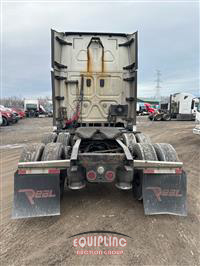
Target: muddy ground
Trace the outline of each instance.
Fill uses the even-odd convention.
[[[176,148],[180,159],[184,162],[184,166],[188,176],[188,217],[182,217],[166,215],[150,216],[144,216],[143,206],[132,198],[132,191],[126,192],[120,191],[112,185],[90,185],[82,191],[67,191],[61,204],[61,216],[15,220],[11,220],[11,211],[13,192],[13,175],[16,168],[19,156],[23,145],[27,143],[40,141],[42,134],[52,129],[52,118],[25,119],[10,127],[0,128],[1,178],[1,234],[0,238],[1,244],[1,265],[191,265],[199,265],[199,218],[199,203],[200,195],[199,191],[200,147],[200,137],[191,133],[195,122],[151,122],[142,116],[138,123],[138,129],[148,134],[154,142],[169,142]],[[73,241],[67,237],[77,233],[92,230],[107,230],[119,232],[132,236],[131,240],[127,239],[127,246],[123,248],[124,254],[120,255],[76,255],[77,248],[73,247]]]

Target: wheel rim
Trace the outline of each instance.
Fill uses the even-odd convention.
[[[7,122],[5,118],[3,118],[3,124],[1,125],[6,126],[7,124]]]

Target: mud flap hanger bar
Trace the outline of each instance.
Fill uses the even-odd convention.
[[[159,161],[142,160],[134,160],[134,168],[144,169],[149,168],[169,168],[167,169],[172,168],[172,169],[175,168],[181,168],[183,167],[183,163],[181,162],[175,162]]]
[[[70,161],[69,159],[67,160],[60,160],[44,161],[28,162],[20,162],[18,163],[18,167],[19,169],[36,168],[38,169],[43,168],[54,168],[65,169],[70,167]]]
[[[70,167],[71,160],[69,159],[67,160],[59,160],[49,161],[29,162],[22,162],[18,163],[18,168],[22,169],[23,168],[27,169],[28,168],[54,168],[65,169]],[[134,168],[142,169],[153,168],[157,168],[157,169],[161,168],[165,168],[169,169],[170,168],[172,169],[177,168],[181,168],[183,167],[183,163],[181,162],[172,162],[158,161],[138,160],[133,160]],[[74,151],[73,160],[76,161],[77,159],[76,155],[77,157],[76,149]],[[129,154],[128,153],[126,156],[128,155],[128,159],[130,162],[131,158],[129,156]],[[78,142],[77,145],[79,142],[78,140]]]

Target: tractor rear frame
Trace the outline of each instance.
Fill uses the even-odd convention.
[[[62,138],[63,143],[53,142],[49,142],[44,145],[43,155],[45,154],[46,158],[41,157],[40,161],[19,162],[14,181],[15,182],[13,214],[13,218],[20,218],[40,216],[56,215],[60,215],[60,199],[63,195],[65,189],[77,190],[87,188],[88,183],[114,183],[117,188],[123,190],[132,190],[134,198],[138,200],[143,200],[145,214],[165,214],[186,215],[187,211],[186,202],[186,175],[183,169],[183,163],[175,160],[176,153],[172,150],[172,156],[165,159],[159,158],[160,154],[158,148],[163,145],[164,148],[168,147],[172,149],[169,144],[151,144],[148,138],[145,138],[147,143],[134,141],[135,134],[131,133],[122,133],[115,139],[106,140],[117,145],[111,150],[98,150],[91,150],[87,151],[85,144],[86,139],[81,139],[75,134],[73,137],[71,150],[65,158],[54,160],[47,160],[48,156],[45,150],[48,146],[62,147],[63,154],[69,144]],[[95,149],[95,142],[100,140],[95,134],[92,139],[88,140],[93,149]],[[136,133],[139,135],[144,137],[143,133]],[[163,154],[166,155],[166,151],[163,148]],[[144,155],[139,155],[141,150]],[[49,135],[46,139],[50,140]],[[97,129],[97,132],[102,129]],[[61,135],[66,134],[62,132]]]

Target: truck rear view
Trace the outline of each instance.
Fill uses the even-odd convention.
[[[52,67],[53,69],[52,76],[54,107],[54,124],[61,128],[77,123],[80,126],[86,126],[94,124],[98,124],[98,126],[121,126],[132,129],[136,122],[135,116],[137,91],[137,33],[128,35],[124,34],[70,33],[59,33],[52,30]]]
[[[65,188],[73,190],[87,188],[87,183],[114,183],[118,189],[133,191],[133,195],[138,201],[143,199],[145,214],[153,214],[168,213],[180,215],[186,215],[186,175],[174,149],[171,145],[166,143],[152,144],[149,138],[142,133],[136,130],[137,71],[138,64],[137,55],[138,40],[137,33],[129,34],[119,33],[57,32],[52,29],[52,92],[54,112],[53,122],[54,126],[54,132],[45,134],[41,143],[29,145],[22,152],[14,180],[14,195],[13,218],[17,218],[60,214],[60,199],[63,195]]]

